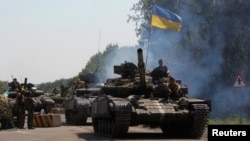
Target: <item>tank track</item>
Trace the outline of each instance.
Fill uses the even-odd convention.
[[[97,135],[98,134],[109,137],[121,137],[127,134],[129,128],[130,122],[130,113],[118,112],[119,113],[114,113],[115,116],[104,118],[92,118],[93,122],[94,131]]]
[[[66,122],[67,124],[78,125],[86,125],[88,116],[87,116],[85,111],[78,111],[66,110],[65,113]]]
[[[192,130],[190,130],[190,137],[201,137],[203,134],[208,122],[209,114],[209,109],[207,104],[193,104],[194,108],[195,112],[194,110],[194,116],[195,114],[193,121],[193,123],[191,127],[192,127]]]
[[[199,138],[202,136],[207,125],[209,114],[209,110],[207,104],[193,104],[194,111],[192,113],[193,116],[186,121],[186,122],[178,124],[170,124],[166,122],[161,128],[163,132],[166,136],[173,137],[184,137]]]

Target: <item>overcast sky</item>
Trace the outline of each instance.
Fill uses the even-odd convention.
[[[134,13],[130,10],[133,4],[139,2],[135,0],[48,0],[0,0],[0,57],[1,63],[0,80],[5,81],[12,81],[12,76],[17,78],[20,83],[27,77],[29,82],[37,84],[45,82],[51,82],[63,78],[70,78],[77,75],[85,66],[90,57],[99,51],[103,51],[108,43],[116,43],[120,46],[132,46],[137,44],[137,38],[135,34],[135,23],[127,23],[128,16]]]

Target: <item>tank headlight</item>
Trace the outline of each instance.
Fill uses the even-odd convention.
[[[113,106],[113,103],[109,103],[109,106],[112,110]]]

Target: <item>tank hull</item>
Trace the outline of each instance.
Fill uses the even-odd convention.
[[[66,98],[64,102],[65,113],[66,123],[76,125],[85,125],[87,122],[87,118],[90,117],[91,102],[93,101],[92,98],[85,98],[73,96]]]
[[[138,100],[138,96],[131,96],[127,99],[123,98],[115,98],[111,96],[102,96],[93,101],[91,114],[92,112],[93,125],[95,133],[100,134],[111,137],[118,137],[125,136],[130,126],[145,125],[149,126],[153,128],[161,128],[163,133],[167,136],[190,137],[201,137],[206,127],[209,116],[209,101],[205,101],[198,99],[193,99],[181,98],[179,101],[171,102],[165,99],[161,99],[155,98],[149,99],[141,97]],[[182,103],[182,106],[178,106]]]
[[[87,120],[91,115],[91,104],[97,96],[100,90],[100,88],[93,84],[90,84],[88,85],[92,87],[79,88],[75,89],[75,93],[74,94],[70,96],[65,98],[64,103],[65,114],[66,122],[67,124],[78,125],[85,125],[87,124]]]

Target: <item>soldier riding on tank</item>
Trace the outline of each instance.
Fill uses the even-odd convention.
[[[167,136],[180,137],[193,137],[197,138],[202,136],[208,121],[209,113],[211,108],[210,101],[206,100],[186,97],[185,95],[188,94],[188,89],[186,85],[182,84],[180,80],[176,81],[178,84],[178,89],[172,89],[170,92],[172,85],[169,89],[168,84],[170,84],[171,75],[167,72],[160,69],[156,69],[148,73],[144,67],[142,49],[137,49],[138,59],[138,64],[137,66],[130,62],[126,62],[118,66],[114,66],[114,72],[122,77],[113,78],[109,78],[101,89],[102,94],[97,97],[92,103],[91,114],[94,131],[97,134],[113,137],[118,137],[125,136],[130,126],[147,125],[151,127],[158,127],[162,129],[162,133]],[[181,91],[181,95],[173,100],[169,100],[171,95],[180,93]]]

